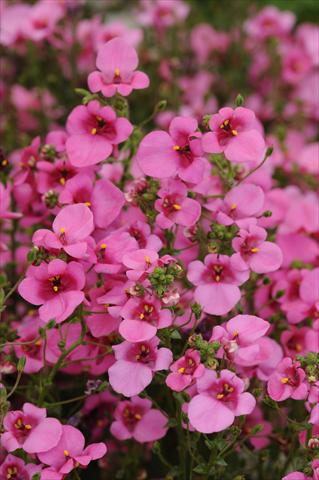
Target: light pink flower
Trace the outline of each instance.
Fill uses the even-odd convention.
[[[126,440],[132,438],[140,443],[151,442],[163,438],[166,434],[168,428],[167,425],[168,419],[160,410],[152,409],[152,404],[150,400],[137,397],[133,397],[130,401],[119,402],[114,414],[115,420],[112,424],[110,430],[115,437],[120,440]]]
[[[85,440],[83,434],[77,429],[70,425],[63,425],[61,438],[55,447],[38,455],[41,462],[52,467],[60,474],[65,475],[69,473],[78,466],[85,467],[93,460],[98,459],[104,456],[107,450],[104,443],[97,443],[89,445],[85,449]]]
[[[6,414],[4,418],[3,424],[5,432],[1,436],[1,443],[4,448],[10,452],[15,450],[21,448],[26,452],[30,454],[44,452],[56,446],[60,439],[62,434],[62,426],[58,420],[54,418],[46,418],[46,408],[39,408],[29,403],[25,403],[22,410],[11,411]]]
[[[221,370],[219,378],[214,370],[206,370],[205,374],[197,380],[198,394],[193,397],[188,406],[188,415],[192,426],[198,431],[202,433],[212,433],[224,430],[233,424],[236,416],[245,415],[249,414],[254,410],[256,403],[255,398],[249,393],[244,391],[244,382],[232,372],[228,370]]]
[[[53,232],[46,229],[40,229],[35,232],[32,239],[33,243],[37,246],[42,246],[48,250],[63,250],[69,255],[75,258],[83,258],[87,252],[88,245],[86,241],[94,228],[93,215],[90,209],[84,204],[73,204],[65,207],[59,212],[54,221],[52,226]]]
[[[108,158],[111,154],[114,146],[128,139],[134,129],[131,124],[125,117],[117,117],[115,112],[110,106],[101,106],[97,99],[89,102],[87,106],[81,105],[74,108],[70,114],[67,121],[67,130],[70,135],[66,142],[66,150],[71,164],[77,167],[85,167],[96,164]]]
[[[96,66],[100,71],[91,72],[88,78],[88,83],[89,89],[93,92],[100,92],[106,97],[111,97],[118,93],[123,96],[127,96],[135,89],[143,89],[149,87],[149,79],[147,75],[140,71],[136,71],[138,64],[138,57],[135,49],[129,45],[121,38],[114,38],[99,48],[96,62]]]
[[[85,282],[85,277],[82,265],[76,262],[71,262],[68,264],[58,258],[47,264],[43,262],[38,266],[30,266],[27,271],[27,276],[20,284],[18,288],[20,295],[29,302],[35,305],[42,305],[39,309],[40,319],[46,322],[54,318],[57,323],[60,323],[70,316],[78,305],[80,305],[84,299],[84,293],[82,292]]]
[[[223,315],[229,312],[236,304],[240,299],[240,290],[238,286],[245,282],[249,276],[248,271],[240,271],[235,269],[232,265],[231,257],[224,255],[209,254],[204,258],[204,263],[198,260],[189,263],[187,276],[188,280],[196,286],[194,297],[196,301],[200,303],[205,312],[215,315]]]
[[[254,17],[246,22],[245,27],[248,34],[253,38],[257,40],[263,40],[269,37],[277,37],[281,38],[287,36],[291,30],[296,20],[295,15],[289,11],[282,11],[274,6],[270,5],[264,8]]]
[[[234,110],[229,107],[224,107],[216,114],[212,115],[209,124],[211,131],[203,136],[203,150],[209,153],[219,153],[224,152],[225,157],[232,162],[239,163],[243,162],[258,163],[263,159],[266,148],[264,139],[260,133],[259,128],[254,112],[248,108],[239,107]]]
[[[130,269],[126,271],[126,274],[129,279],[134,281],[143,280],[154,268],[157,265],[159,257],[157,253],[152,250],[148,249],[141,249],[127,253],[123,257],[123,264]]]
[[[118,393],[131,397],[140,393],[151,383],[153,376],[153,372],[167,369],[172,361],[172,352],[166,348],[158,348],[160,339],[156,337],[148,341],[133,344],[128,342],[124,342],[118,345],[112,346],[115,353],[116,362],[108,369],[109,381],[113,389]]]
[[[205,368],[201,361],[200,355],[198,351],[192,349],[188,349],[182,357],[181,357],[170,366],[171,373],[166,377],[166,383],[168,387],[175,391],[182,391],[193,383],[196,379],[200,377],[204,374]]]

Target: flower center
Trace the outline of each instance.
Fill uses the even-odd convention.
[[[9,480],[17,477],[18,471],[17,467],[12,465],[7,467],[7,473],[6,478]]]
[[[61,287],[61,277],[58,275],[49,278],[50,283],[51,281],[52,288],[55,293],[57,293]]]
[[[222,265],[214,265],[213,268],[213,273],[212,271],[213,278],[217,283],[220,282],[224,268]]]
[[[232,127],[230,120],[231,119],[227,119],[221,124],[220,124],[219,128],[229,136],[236,136],[238,135],[238,131]]]
[[[27,430],[27,431],[32,429],[32,426],[29,424],[24,424],[23,420],[20,416],[15,423],[14,426],[17,430]]]
[[[224,383],[223,386],[222,391],[217,394],[216,397],[219,400],[223,400],[229,396],[230,394],[234,392],[234,387],[228,384],[229,383]]]

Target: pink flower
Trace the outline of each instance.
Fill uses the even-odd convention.
[[[124,204],[124,194],[110,180],[103,178],[95,182],[94,188],[93,185],[92,179],[88,174],[80,173],[66,182],[65,187],[59,196],[59,202],[67,204],[72,203],[83,203],[91,208],[93,213],[95,226],[101,228],[106,228],[117,218]]]
[[[115,112],[110,106],[101,106],[97,99],[89,102],[87,106],[82,105],[75,107],[68,117],[67,124],[67,130],[70,135],[66,142],[66,150],[71,164],[77,167],[85,167],[96,164],[108,158],[111,154],[114,146],[128,139],[132,132],[133,127],[129,121],[123,117],[117,117]]]
[[[29,302],[35,305],[42,305],[39,309],[40,320],[46,322],[54,318],[57,323],[60,323],[70,316],[78,305],[80,305],[84,299],[84,293],[81,291],[85,284],[85,277],[82,265],[76,262],[71,262],[68,264],[59,259],[55,259],[48,264],[42,262],[40,266],[30,266],[27,271],[27,276],[19,285],[18,290],[21,296]]]
[[[132,438],[140,443],[151,442],[163,438],[166,434],[168,428],[167,425],[168,419],[160,410],[152,409],[152,404],[150,400],[137,397],[133,397],[130,401],[119,402],[114,413],[115,420],[112,424],[110,430],[115,437],[120,440],[126,440]]]
[[[11,190],[10,186],[5,187],[1,182],[0,184],[0,220],[3,219],[14,219],[19,218],[23,215],[20,213],[12,212],[10,206],[10,200]]]
[[[22,480],[32,480],[33,476],[41,471],[41,466],[30,463],[26,464],[22,459],[10,454],[9,454],[1,464],[0,469],[0,478],[11,480],[21,479]]]
[[[142,280],[150,273],[157,264],[159,257],[157,253],[152,250],[148,249],[140,249],[135,251],[130,252],[124,255],[122,260],[124,265],[130,269],[126,271],[127,277],[131,280],[137,281]]]
[[[253,315],[237,315],[221,326],[214,326],[210,341],[220,341],[222,348],[218,353],[221,357],[225,352],[227,357],[232,359],[236,364],[244,366],[250,366],[255,365],[268,358],[264,358],[262,346],[257,341],[266,334],[270,326],[268,322],[260,318]]]
[[[308,386],[305,379],[306,375],[304,371],[300,366],[300,362],[295,362],[289,357],[285,357],[278,365],[275,372],[271,376],[267,385],[267,390],[270,397],[276,401],[283,401],[290,397],[296,400],[306,399],[308,391]]]
[[[196,286],[194,297],[196,301],[200,303],[205,312],[215,315],[223,315],[229,312],[236,304],[240,299],[240,290],[238,286],[245,282],[249,277],[248,271],[239,271],[232,267],[232,258],[225,255],[208,254],[205,258],[204,263],[200,261],[196,260],[189,264],[187,276],[188,280]]]
[[[200,377],[204,374],[205,368],[201,361],[200,355],[198,351],[192,349],[188,349],[182,357],[181,357],[170,366],[171,373],[166,377],[166,383],[168,387],[175,391],[181,391],[193,383],[196,379]]]
[[[127,232],[122,232],[118,230],[117,231],[113,231],[107,236],[101,239],[96,246],[96,251],[97,263],[94,268],[97,273],[104,273],[115,274],[124,269],[123,266],[122,261],[126,253],[134,251],[138,249],[138,245],[135,239]]]
[[[59,250],[63,249],[67,254],[75,258],[83,258],[87,251],[88,246],[86,241],[94,228],[93,215],[90,209],[85,204],[73,204],[65,207],[59,212],[54,221],[52,226],[53,232],[46,229],[40,229],[35,232],[32,239],[33,243],[37,246],[42,246],[48,250]]]
[[[143,89],[149,87],[149,79],[147,75],[140,71],[136,71],[138,64],[138,57],[135,49],[129,45],[121,38],[114,38],[99,48],[96,62],[96,66],[100,71],[91,72],[88,78],[88,83],[89,89],[93,92],[97,92],[101,91],[105,97],[111,97],[118,93],[123,96],[127,96],[135,89]]]
[[[264,157],[266,147],[265,142],[260,132],[254,112],[248,108],[239,107],[234,110],[228,106],[219,110],[217,114],[212,115],[209,124],[211,131],[204,135],[203,140],[203,150],[209,153],[219,153],[224,152],[225,157],[232,162],[239,163],[244,162],[259,163]]]
[[[161,228],[166,229],[171,227],[175,224],[188,227],[194,225],[199,219],[201,212],[201,205],[195,200],[187,197],[187,187],[181,181],[175,180],[168,180],[158,192],[159,199],[155,201],[155,208],[159,213],[156,218],[156,222]]]
[[[60,474],[65,475],[69,473],[78,466],[85,467],[93,460],[98,459],[104,456],[107,450],[104,443],[97,443],[89,445],[85,449],[85,440],[83,434],[77,429],[70,425],[62,425],[62,435],[57,445],[53,448],[38,455],[41,462],[52,467]]]
[[[116,362],[112,365],[108,371],[110,384],[115,391],[129,397],[140,394],[151,382],[153,377],[153,372],[167,369],[172,361],[172,352],[166,348],[158,348],[160,339],[155,337],[148,341],[133,344],[128,342],[124,342],[118,345],[112,346],[115,353]]]
[[[4,418],[3,424],[5,431],[1,436],[1,445],[9,452],[21,448],[26,452],[30,454],[35,453],[45,452],[56,446],[60,439],[62,434],[62,426],[58,420],[53,418],[46,418],[46,408],[39,408],[29,403],[24,403],[22,411],[11,411],[6,414]]]
[[[262,273],[267,273],[278,270],[282,263],[282,258],[283,258],[281,250],[275,243],[266,241],[267,233],[265,229],[253,225],[249,225],[247,230],[241,229],[238,234],[238,236],[233,239],[232,244],[234,250],[238,253],[233,256],[233,261],[237,268],[245,270],[245,269],[249,268],[254,272],[261,274]]]
[[[282,11],[274,6],[270,5],[261,10],[256,16],[246,22],[245,27],[248,34],[253,38],[257,40],[263,40],[272,36],[281,38],[287,36],[291,30],[295,22],[295,15],[289,11]]]
[[[57,23],[63,16],[63,9],[61,4],[57,3],[52,4],[51,0],[39,0],[29,11],[29,15],[22,19],[22,31],[26,38],[30,38],[32,41],[37,42],[41,41],[49,37],[53,32]]]
[[[172,315],[170,309],[161,309],[161,302],[152,296],[146,295],[143,297],[129,299],[121,311],[121,315],[124,319],[119,326],[119,332],[123,337],[126,340],[130,342],[143,342],[149,340],[156,335],[157,329],[165,328],[172,324]]]
[[[244,184],[233,188],[226,194],[223,200],[214,201],[207,205],[207,208],[215,213],[217,222],[224,225],[230,225],[234,223],[238,224],[239,226],[243,225],[243,228],[247,226],[247,223],[256,223],[256,217],[262,213],[264,202],[264,194],[262,189],[258,186],[251,184]]]
[[[143,173],[156,178],[165,178],[172,177],[177,173],[182,180],[192,183],[199,183],[202,179],[205,167],[205,162],[203,158],[203,152],[201,144],[201,133],[197,131],[198,124],[196,119],[189,117],[175,117],[171,122],[169,128],[169,133],[162,131],[154,131],[145,136],[141,142],[137,154],[137,161]]]
[[[228,370],[221,370],[219,378],[214,370],[206,370],[205,374],[197,380],[198,394],[193,397],[188,406],[188,414],[191,424],[196,430],[202,433],[209,433],[218,432],[224,430],[233,424],[236,416],[245,415],[249,414],[255,409],[256,402],[255,398],[249,393],[244,391],[244,382],[232,372]]]
[[[189,10],[189,5],[181,0],[175,0],[172,2],[169,0],[154,0],[152,3],[147,0],[142,0],[140,3],[141,11],[138,15],[138,18],[142,25],[155,27],[155,28],[160,34],[167,28],[175,24],[179,21],[183,21],[187,17]]]

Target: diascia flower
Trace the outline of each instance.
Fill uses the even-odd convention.
[[[309,387],[307,383],[305,371],[300,367],[300,363],[295,361],[289,357],[285,357],[277,366],[276,370],[269,379],[267,386],[269,396],[274,400],[279,401],[283,401],[290,397],[296,400],[306,399]]]
[[[104,456],[107,450],[104,443],[95,443],[90,445],[85,448],[85,440],[83,434],[76,428],[70,425],[61,425],[62,434],[58,443],[54,448],[38,454],[40,461],[54,469],[55,471],[63,476],[69,473],[78,466],[85,467],[93,460],[98,459]]]
[[[192,349],[188,349],[183,356],[173,363],[170,367],[171,373],[167,376],[166,380],[166,384],[174,391],[181,391],[191,385],[195,380],[203,375],[205,371],[205,367],[201,362],[200,355],[198,351]]]
[[[159,338],[155,337],[148,341],[137,343],[124,342],[118,345],[112,346],[115,353],[116,362],[112,365],[108,371],[110,384],[115,391],[129,397],[137,395],[141,392],[151,383],[153,376],[153,372],[167,369],[172,361],[172,352],[166,348],[158,348],[159,342]]]
[[[114,413],[115,420],[112,424],[110,428],[111,433],[119,440],[126,440],[132,438],[140,443],[151,442],[159,439],[165,436],[168,428],[167,425],[168,419],[160,410],[152,409],[152,402],[147,399],[142,399],[138,397],[132,397],[130,401],[119,402]]]
[[[207,370],[197,381],[198,394],[193,397],[188,406],[188,415],[192,426],[198,431],[204,433],[212,433],[221,431],[229,427],[234,421],[236,416],[245,415],[250,413],[254,410],[256,403],[255,398],[249,393],[244,391],[244,382],[232,372],[228,370],[221,370],[219,378],[215,371]]]
[[[111,97],[118,93],[123,96],[127,96],[135,89],[143,89],[149,87],[149,79],[147,75],[140,71],[136,71],[138,64],[138,57],[135,49],[129,45],[121,38],[114,38],[99,48],[96,62],[96,66],[101,71],[95,71],[90,74],[88,78],[88,83],[89,89],[93,92],[100,92],[106,97]]]
[[[158,178],[166,178],[173,177],[176,173],[183,180],[190,183],[198,183],[202,180],[206,162],[203,156],[203,151],[201,141],[201,133],[197,131],[198,123],[195,118],[187,117],[175,117],[171,122],[169,126],[169,132],[161,131],[154,131],[145,136],[141,142],[137,154],[137,158],[139,166],[144,174]]]
[[[263,158],[266,148],[264,139],[259,130],[259,126],[253,111],[247,108],[239,107],[234,110],[228,106],[219,110],[217,114],[212,115],[209,124],[211,131],[203,136],[203,147],[205,152],[212,153],[224,153],[225,157],[232,162],[239,163],[243,162],[256,163],[260,162]]]
[[[33,243],[37,246],[42,246],[48,250],[64,250],[66,253],[75,258],[83,258],[87,251],[87,243],[86,241],[94,228],[93,215],[90,209],[85,204],[73,204],[65,207],[59,212],[54,221],[52,226],[53,232],[46,229],[38,229],[33,236]]]
[[[194,296],[195,300],[199,302],[205,312],[215,315],[223,315],[229,312],[236,304],[239,300],[241,295],[240,290],[238,286],[245,282],[249,277],[248,271],[240,271],[232,266],[232,258],[225,255],[208,254],[204,259],[204,263],[198,260],[191,262],[188,267],[187,279],[196,286]]]
[[[131,124],[125,117],[117,117],[115,112],[110,106],[102,106],[97,100],[89,101],[87,106],[82,105],[75,107],[68,117],[66,128],[69,136],[66,142],[66,150],[71,164],[77,167],[85,167],[96,164],[103,160],[107,159],[111,154],[114,146],[128,139],[134,129]]]
[[[41,472],[41,466],[30,463],[26,464],[22,459],[10,454],[6,456],[6,457],[0,467],[0,478],[8,480],[14,480],[18,479],[27,480],[32,480],[35,474]]]
[[[82,290],[85,284],[85,277],[82,265],[76,262],[71,262],[68,264],[58,258],[47,264],[43,262],[38,266],[30,266],[27,271],[27,276],[20,284],[18,288],[20,295],[29,302],[35,305],[42,305],[39,309],[40,319],[46,322],[52,319],[59,323],[63,321],[72,314],[76,307],[81,304],[84,299],[84,294]]]
[[[6,414],[4,418],[3,424],[5,431],[1,436],[1,444],[7,451],[11,452],[19,448],[30,454],[44,452],[49,450],[57,445],[62,435],[62,426],[58,420],[54,418],[46,418],[46,408],[39,408],[29,403],[25,403],[22,410],[11,411]]]

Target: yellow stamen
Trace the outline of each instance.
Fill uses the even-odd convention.
[[[255,253],[259,252],[259,248],[255,247],[251,249],[251,253]]]
[[[64,186],[66,182],[65,178],[61,177],[59,180],[59,183],[63,186]]]
[[[216,275],[215,279],[217,283],[218,282],[219,282],[221,277],[219,276],[221,275]]]
[[[142,321],[144,319],[144,315],[142,312],[139,316],[139,317]]]
[[[147,350],[146,346],[144,345],[141,346],[141,351],[144,352]]]
[[[65,233],[65,228],[61,227],[60,229],[60,233],[61,235]]]
[[[66,457],[70,456],[69,455],[69,451],[68,450],[64,450],[64,452],[63,452]]]
[[[58,292],[59,289],[58,286],[53,286],[53,288],[54,292]]]
[[[92,206],[91,205],[91,202],[85,202],[84,204],[88,207]]]
[[[6,166],[8,164],[8,160],[7,159],[3,159],[1,163],[2,166]]]
[[[302,345],[298,343],[295,345],[295,350],[298,352],[302,351]]]
[[[286,384],[289,382],[289,378],[287,377],[282,377],[281,379],[281,383]]]
[[[120,71],[118,67],[116,67],[115,70],[115,76],[118,76],[116,77],[120,76]]]
[[[184,374],[185,370],[185,368],[184,367],[180,367],[178,370],[178,373]]]
[[[145,262],[148,264],[150,264],[150,260],[149,256],[146,255],[145,258]]]
[[[173,150],[177,151],[181,149],[181,147],[177,145],[175,145],[174,147],[173,145]]]
[[[237,204],[236,203],[232,203],[231,208],[231,210],[235,210],[237,208]]]
[[[100,245],[100,249],[103,250],[105,250],[107,248],[107,244],[103,243]]]
[[[233,136],[237,136],[238,135],[238,131],[234,129],[232,130],[231,131],[231,132]]]
[[[178,211],[181,210],[182,207],[178,204],[173,204],[173,208]]]
[[[141,420],[142,416],[139,414],[135,414],[134,416],[136,420]]]
[[[236,338],[239,334],[239,333],[236,329],[233,333],[233,338]]]
[[[31,430],[32,428],[32,426],[30,424],[26,424],[25,427],[26,430]]]
[[[42,344],[41,339],[38,339],[35,343],[36,346],[41,346],[41,342]]]
[[[220,399],[224,398],[224,394],[222,393],[221,393],[217,395],[217,399]]]
[[[92,128],[91,133],[92,135],[96,135],[97,131],[97,128]]]
[[[229,119],[227,119],[223,122],[226,127],[229,123],[230,122]]]

